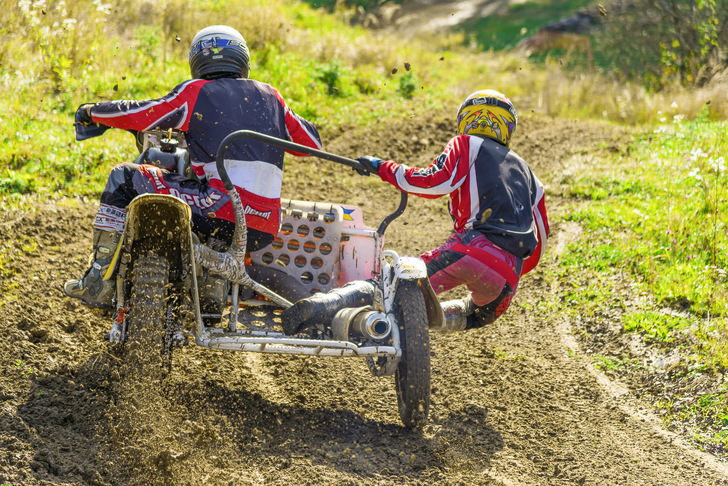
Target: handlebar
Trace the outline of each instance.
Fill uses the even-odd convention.
[[[221,144],[220,148],[227,147],[233,141],[239,138],[247,138],[259,141],[286,149],[313,156],[323,159],[346,165],[355,169],[366,171],[366,168],[356,160],[316,149],[293,142],[249,130],[241,130],[232,133],[225,138]]]

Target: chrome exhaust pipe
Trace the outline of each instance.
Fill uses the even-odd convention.
[[[385,314],[371,310],[369,306],[357,308],[346,308],[337,312],[332,321],[332,331],[334,339],[338,340],[347,341],[354,337],[377,340],[385,339],[391,332],[391,324],[387,319]]]
[[[350,330],[360,335],[373,339],[378,340],[386,338],[391,333],[391,326],[385,315],[381,313],[373,311],[369,311],[365,312],[361,312],[355,315],[351,324]]]

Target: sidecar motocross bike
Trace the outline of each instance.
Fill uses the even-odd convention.
[[[216,159],[217,168],[234,208],[236,223],[232,244],[222,250],[202,243],[191,227],[191,210],[181,197],[164,194],[145,194],[136,197],[128,206],[125,230],[106,278],[115,281],[114,316],[107,338],[114,347],[139,346],[160,370],[170,371],[173,352],[185,346],[193,336],[196,345],[213,349],[265,353],[364,358],[372,375],[379,377],[394,375],[400,419],[407,428],[419,427],[426,421],[430,403],[430,355],[428,323],[438,328],[444,318],[422,260],[383,249],[385,229],[406,208],[407,194],[401,193],[400,206],[375,229],[365,226],[360,208],[346,204],[282,200],[281,229],[273,244],[252,253],[246,253],[245,209],[225,169],[225,151],[236,140],[246,137],[363,170],[358,161],[243,129],[228,135],[220,145]],[[360,280],[376,282],[374,305],[340,309],[330,322],[320,322],[295,335],[284,334],[279,316],[294,300]],[[188,153],[180,133],[155,131],[136,133],[138,149],[147,154],[147,162],[187,175],[191,174]],[[211,274],[227,282],[223,307],[212,313],[201,304],[201,289]],[[78,135],[85,127],[77,125],[77,141],[102,134],[103,130]],[[265,282],[281,283],[289,298],[265,286]],[[267,275],[258,282],[250,275]]]

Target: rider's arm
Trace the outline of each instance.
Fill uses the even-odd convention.
[[[143,131],[156,128],[165,129],[172,128],[186,131],[191,115],[190,110],[194,107],[200,88],[210,81],[200,80],[191,80],[177,86],[167,95],[159,99],[139,101],[133,100],[124,100],[100,102],[95,104],[90,110],[90,114],[94,122],[117,128]]]
[[[463,183],[477,154],[477,147],[471,147],[471,137],[461,135],[451,139],[444,149],[441,155],[434,160],[430,166],[425,169],[410,167],[390,160],[381,162],[379,166],[378,173],[381,179],[394,185],[402,191],[427,198],[435,198],[450,194],[459,188]]]
[[[289,139],[294,142],[312,148],[321,149],[322,145],[320,136],[317,129],[312,123],[295,113],[286,103],[279,91],[271,87],[275,95],[285,112],[285,124]],[[288,153],[299,156],[304,156],[306,155],[290,150],[286,150]]]

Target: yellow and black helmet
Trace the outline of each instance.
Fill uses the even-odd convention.
[[[492,90],[480,90],[469,95],[459,108],[457,119],[457,128],[458,134],[475,135],[491,138],[508,147],[513,133],[517,124],[517,116],[515,108],[509,98],[502,93]]]

